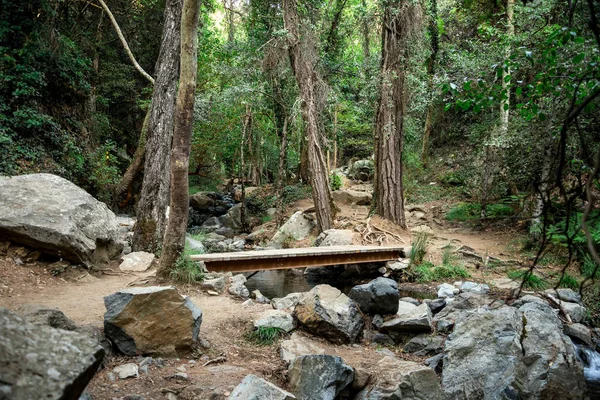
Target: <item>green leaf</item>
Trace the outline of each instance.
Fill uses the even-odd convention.
[[[445,111],[451,110],[449,109],[452,107],[452,103],[449,103],[445,105],[444,110]]]
[[[585,53],[581,53],[577,55],[573,58],[573,63],[577,64],[581,62],[585,57]]]
[[[471,90],[470,85],[471,87],[471,81],[468,81],[463,84],[463,90],[467,91]]]
[[[509,104],[505,103],[504,102],[503,108],[505,111],[509,109]]]
[[[546,119],[546,115],[543,113],[539,113],[539,115],[538,116],[541,121],[545,121]]]
[[[516,90],[516,95],[521,95],[522,93],[522,88],[520,87],[519,86]]]

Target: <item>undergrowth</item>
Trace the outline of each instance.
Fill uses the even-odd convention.
[[[273,343],[286,334],[284,330],[280,328],[276,327],[259,327],[245,334],[246,340],[255,344],[262,346],[272,345]]]
[[[427,252],[428,243],[429,239],[429,234],[425,232],[417,232],[415,235],[411,244],[411,248],[409,256],[411,261],[411,265],[416,265],[420,264],[423,260]]]
[[[549,285],[544,279],[533,273],[529,271],[511,271],[507,274],[510,279],[524,281],[524,288],[534,290],[542,290],[547,289]]]
[[[440,265],[436,266],[429,262],[424,262],[424,263],[414,268],[414,272],[416,276],[416,281],[419,283],[425,283],[433,281],[443,281],[448,279],[469,278],[471,275],[464,266],[452,264],[446,265]]]
[[[204,279],[204,274],[199,265],[190,258],[190,254],[187,252],[183,252],[177,260],[174,269],[170,272],[170,276],[171,280],[178,282],[187,284],[191,284],[199,282]]]

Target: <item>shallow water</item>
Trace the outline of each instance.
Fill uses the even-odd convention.
[[[600,354],[586,346],[578,344],[574,344],[577,354],[584,366],[584,374],[589,391],[588,394],[591,400],[596,400],[600,399]]]

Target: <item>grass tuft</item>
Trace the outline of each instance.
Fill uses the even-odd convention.
[[[567,273],[565,273],[562,277],[559,283],[559,287],[572,289],[576,291],[579,289],[579,283],[577,279],[571,275]]]
[[[409,257],[411,261],[411,265],[416,265],[420,264],[423,260],[427,252],[428,243],[429,239],[429,234],[425,232],[416,232],[411,245],[411,249]]]
[[[204,274],[200,267],[197,263],[190,259],[190,254],[187,252],[185,252],[177,259],[175,267],[170,273],[171,280],[182,283],[189,284],[193,284],[202,281],[204,278]]]
[[[424,263],[414,268],[417,283],[425,283],[433,281],[443,281],[448,279],[469,278],[471,275],[464,266],[451,264],[447,265],[442,265],[436,266],[429,262],[424,262]]]
[[[258,327],[245,335],[246,340],[255,344],[262,346],[272,345],[273,343],[281,337],[286,334],[284,330],[280,328],[276,327]]]
[[[515,280],[525,280],[524,287],[532,290],[544,290],[549,286],[547,282],[542,278],[529,271],[508,271],[508,277]]]

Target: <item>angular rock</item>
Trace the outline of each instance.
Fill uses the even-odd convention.
[[[372,194],[366,192],[362,192],[354,190],[346,189],[348,190],[341,190],[333,191],[332,194],[334,202],[336,203],[349,205],[354,204],[366,206],[371,204],[372,198]]]
[[[490,289],[488,285],[484,284],[480,284],[473,282],[465,282],[460,286],[460,290],[463,292],[467,292],[479,294],[485,294],[490,291],[488,290]]]
[[[293,317],[288,313],[284,311],[280,310],[268,310],[258,315],[258,319],[254,321],[254,327],[257,328],[261,327],[270,328],[280,328],[286,332],[290,332],[296,327],[296,323]]]
[[[444,298],[453,297],[461,291],[452,285],[445,283],[443,283],[437,287],[438,293],[437,291],[438,298]]]
[[[374,343],[392,346],[396,344],[395,343],[393,339],[388,335],[379,333],[377,333],[373,336],[372,341]]]
[[[399,299],[399,301],[401,301],[413,304],[413,305],[418,306],[422,303],[416,299],[415,299],[411,297],[404,297]]]
[[[344,389],[351,384],[354,378],[354,372],[352,368],[344,363],[340,357],[328,355],[307,355],[295,358],[290,365],[288,372],[290,390],[298,399],[307,400],[333,400]]]
[[[43,395],[44,399],[56,400],[60,399],[77,400],[98,369],[104,356],[104,350],[93,340],[81,333],[62,330],[46,326],[37,326],[1,307],[0,309],[0,398],[20,400],[38,399]]]
[[[302,240],[308,236],[314,227],[315,223],[303,213],[299,211],[294,214],[280,227],[271,240],[271,244],[277,244],[281,245],[282,243],[290,238],[294,240]]]
[[[590,347],[594,347],[592,339],[592,334],[590,328],[582,324],[578,323],[575,323],[570,325],[564,325],[563,332],[568,336],[577,341],[584,343]]]
[[[566,302],[581,303],[581,298],[580,294],[571,289],[567,288],[560,288],[556,289],[547,289],[545,292],[554,297]]]
[[[266,297],[257,289],[251,292],[251,298],[255,300],[257,303],[262,304],[266,304],[270,303],[270,300]]]
[[[234,388],[229,397],[230,400],[288,400],[297,399],[294,395],[284,390],[265,380],[254,375],[247,375],[238,386]]]
[[[19,308],[18,313],[22,316],[29,322],[35,325],[42,326],[46,325],[54,328],[72,331],[76,330],[77,328],[76,324],[65,315],[62,311],[38,305],[26,305]]]
[[[238,274],[230,278],[230,285],[227,292],[235,296],[247,299],[250,294],[248,288],[243,284],[247,281],[244,275]]]
[[[363,160],[358,160],[353,163],[349,168],[347,172],[347,176],[351,179],[366,182],[373,178],[374,172],[374,161],[371,159],[367,159]]]
[[[393,272],[398,272],[403,270],[409,267],[410,265],[410,261],[406,260],[399,260],[395,261],[390,261],[386,262],[386,268],[387,268]]]
[[[574,323],[582,322],[585,318],[587,314],[587,309],[584,307],[576,303],[561,301],[561,305]]]
[[[155,258],[155,254],[141,251],[139,252],[133,252],[126,255],[121,258],[122,260],[121,264],[119,265],[119,269],[124,272],[143,272],[147,270],[151,265]]]
[[[583,367],[577,357],[570,339],[563,334],[561,322],[548,304],[529,303],[524,305],[519,310],[523,314],[524,328],[521,340],[523,351],[523,361],[519,369],[523,386],[520,391],[522,398],[532,398],[581,399],[586,397],[587,389],[583,373]]]
[[[206,253],[206,249],[202,242],[193,238],[189,236],[186,236],[186,245],[189,249],[195,253],[200,254]]]
[[[213,217],[209,218],[202,224],[200,229],[205,232],[213,232],[220,228],[222,225],[218,218],[216,217]]]
[[[382,315],[376,314],[373,316],[372,323],[373,327],[375,327],[376,329],[380,329],[382,325],[383,327],[384,321]]]
[[[431,311],[434,315],[438,313],[443,310],[443,309],[446,305],[446,300],[443,298],[440,298],[436,299],[427,299],[424,301],[429,307]]]
[[[516,377],[520,361],[522,357],[522,348],[520,342],[523,326],[523,320],[520,313],[513,308],[506,307],[496,310],[486,310],[474,311],[465,318],[457,319],[453,333],[449,335],[445,343],[444,364],[442,375],[442,385],[447,397],[454,399],[484,399],[519,398],[514,395],[517,391]]]
[[[139,372],[137,364],[133,363],[123,364],[118,366],[113,369],[113,373],[120,379],[135,378],[139,377]]]
[[[355,302],[337,289],[327,285],[318,285],[305,294],[296,306],[294,310],[294,315],[305,330],[314,334],[319,335],[334,343],[354,343],[362,331],[364,324],[363,318]]]
[[[520,308],[522,305],[533,302],[544,304],[547,304],[547,301],[537,296],[531,295],[524,295],[512,303],[512,306],[516,308]]]
[[[388,332],[412,332],[416,333],[421,332],[431,332],[432,328],[432,316],[431,311],[428,306],[424,303],[418,306],[413,305],[413,304],[400,301],[398,311],[394,318],[384,323],[380,330],[385,333]]]
[[[443,351],[443,347],[444,337],[436,335],[420,334],[411,339],[404,347],[403,350],[408,353],[411,353],[418,356],[429,356],[441,353]]]
[[[281,358],[284,362],[289,363],[298,357],[308,355],[315,355],[324,354],[324,349],[319,344],[319,343],[306,337],[294,332],[289,339],[281,342],[280,352]]]
[[[433,369],[436,373],[437,374],[441,374],[443,369],[443,360],[444,356],[443,353],[441,353],[436,355],[425,360],[424,363],[427,366]]]
[[[106,335],[125,355],[146,354],[155,354],[169,356],[174,356],[191,351],[197,340],[202,320],[202,311],[188,298],[182,297],[177,291],[175,287],[158,287],[140,287],[124,289],[105,297],[104,301],[107,311],[104,317],[104,326]]]
[[[226,283],[225,278],[223,277],[217,277],[219,278],[210,279],[206,279],[202,281],[200,285],[201,289],[209,291],[213,291],[219,294],[223,293],[225,291]]]
[[[289,309],[293,309],[298,303],[304,294],[302,293],[291,293],[282,298],[276,298],[272,299],[270,303],[274,309],[282,310]]]
[[[347,296],[356,302],[363,313],[370,314],[395,314],[398,310],[399,294],[397,282],[391,279],[379,277],[366,284],[354,286]]]
[[[431,368],[409,361],[405,361],[386,356],[375,365],[371,375],[376,379],[356,396],[356,400],[395,400],[400,399],[405,400],[444,400],[444,394],[441,389],[435,373]]]
[[[191,207],[198,211],[204,211],[209,210],[210,207],[214,207],[215,203],[215,199],[211,195],[211,193],[207,192],[198,192],[189,196],[189,202]]]
[[[0,176],[0,238],[7,238],[12,242],[28,246],[73,262],[85,264],[89,266],[105,263],[119,256],[124,246],[119,240],[119,225],[114,214],[105,204],[98,201],[82,189],[63,178],[49,174],[32,174],[12,177]]]
[[[353,245],[353,232],[349,230],[329,229],[321,233],[316,239],[314,245],[316,247],[338,246],[349,245]]]

